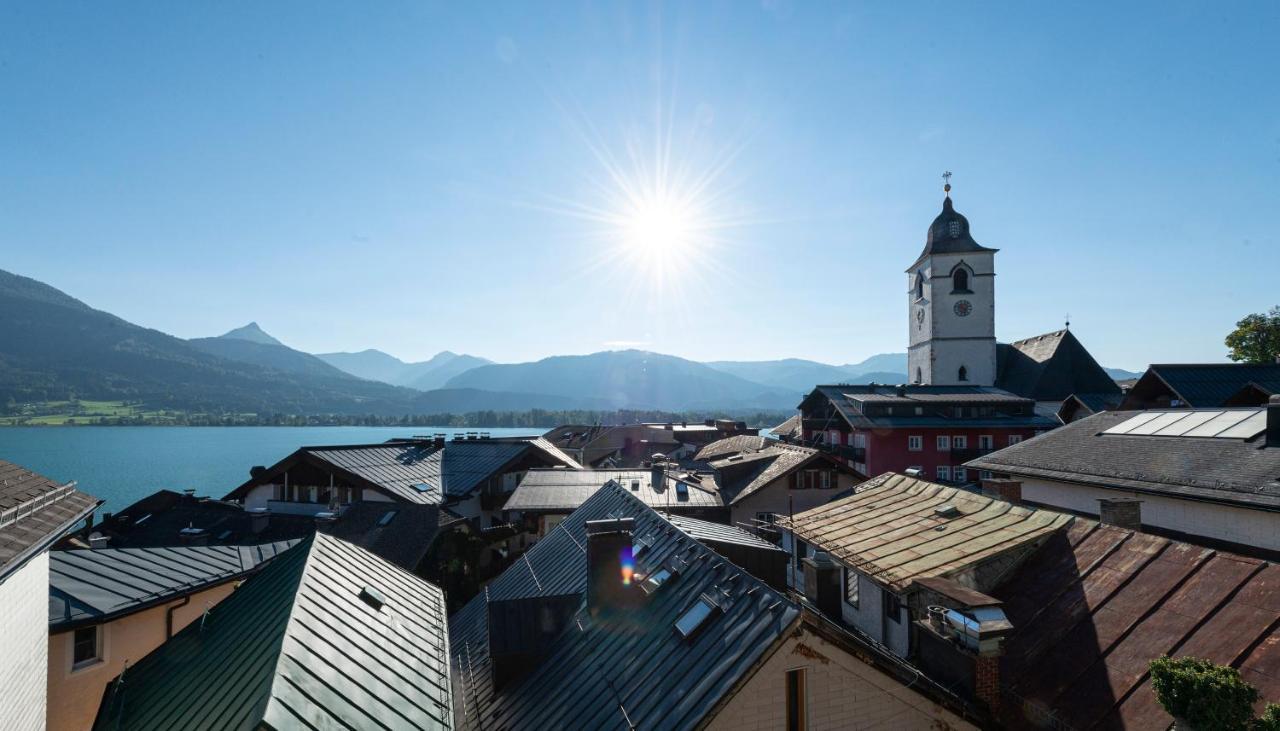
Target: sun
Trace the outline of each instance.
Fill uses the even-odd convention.
[[[619,226],[622,243],[633,257],[651,257],[662,261],[696,245],[697,215],[690,205],[661,194],[655,194],[628,201],[620,216]]]

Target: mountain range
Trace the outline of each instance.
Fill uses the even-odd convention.
[[[697,362],[673,356],[636,350],[610,351],[574,356],[554,356],[530,363],[500,364],[475,356],[443,351],[423,362],[405,362],[378,350],[313,355],[289,347],[253,322],[218,336],[185,340],[128,322],[36,280],[0,271],[0,407],[74,399],[132,401],[153,408],[217,413],[378,415],[382,416],[538,409],[650,409],[672,411],[790,410],[817,383],[905,382],[906,353],[880,354],[856,364],[832,365],[805,360]]]

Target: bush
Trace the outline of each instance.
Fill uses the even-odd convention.
[[[1280,704],[1274,703],[1268,703],[1262,716],[1253,722],[1253,728],[1257,731],[1280,731]]]
[[[1195,731],[1236,731],[1250,727],[1253,717],[1252,706],[1259,698],[1257,689],[1243,680],[1236,669],[1218,665],[1206,660],[1189,657],[1174,659],[1165,656],[1150,662],[1152,684],[1158,700],[1169,714],[1190,724]]]

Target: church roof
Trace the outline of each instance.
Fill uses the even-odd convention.
[[[997,346],[997,374],[996,387],[1038,401],[1062,401],[1074,394],[1120,394],[1120,388],[1068,329],[1053,332]]]
[[[994,252],[999,250],[982,246],[973,239],[967,218],[954,210],[952,201],[949,196],[944,199],[942,212],[936,217],[929,228],[925,247],[916,261],[906,271],[911,272],[925,257],[936,254],[950,254],[976,252]]]

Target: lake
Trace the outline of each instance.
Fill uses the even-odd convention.
[[[437,427],[0,427],[0,457],[59,481],[76,481],[80,489],[106,501],[103,509],[114,512],[159,489],[194,489],[196,494],[220,497],[246,480],[253,465],[272,465],[301,446],[377,443],[396,437],[440,433],[452,434],[484,430],[494,436],[522,436],[540,434],[542,429],[461,429]]]

